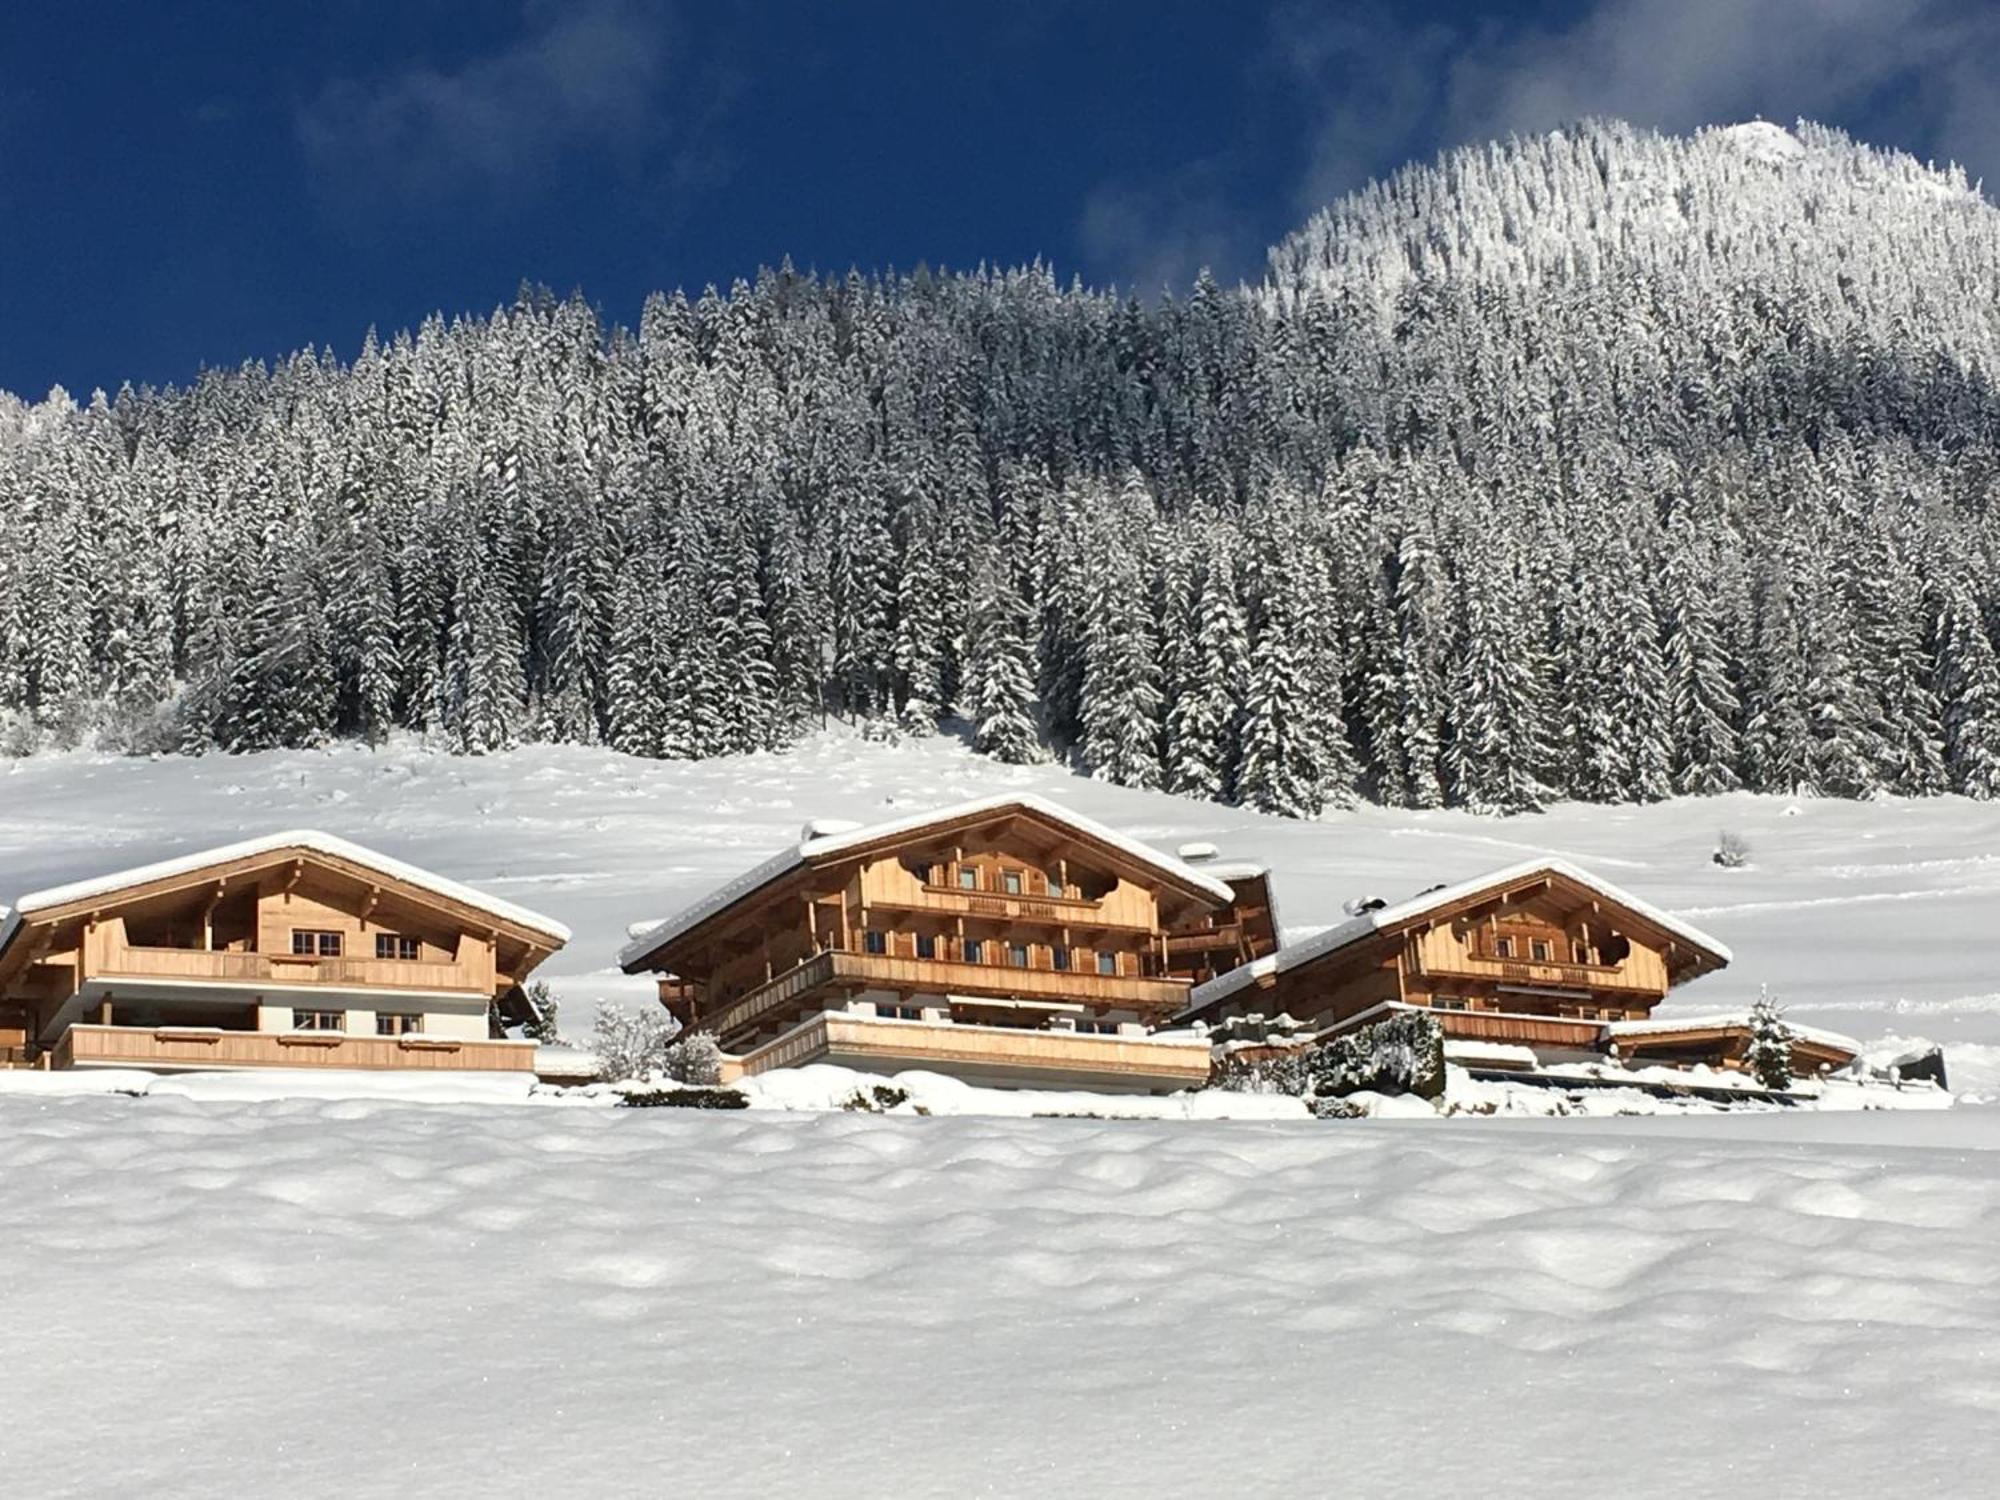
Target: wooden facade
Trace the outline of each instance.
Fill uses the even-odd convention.
[[[1724,966],[1729,956],[1720,944],[1569,866],[1552,862],[1520,866],[1354,918],[1311,941],[1218,977],[1195,990],[1186,1018],[1214,1021],[1235,1017],[1286,1015],[1325,1035],[1359,1025],[1388,1006],[1419,1006],[1439,1013],[1448,1037],[1531,1046],[1558,1054],[1607,1052],[1613,1024],[1646,1019],[1672,987]]]
[[[801,1024],[829,1013],[895,1026],[869,1028],[871,1065],[930,1068],[993,1082],[1091,1074],[1135,1087],[1179,1088],[1188,1082],[1187,1050],[1132,1045],[1185,1007],[1192,985],[1185,949],[1176,954],[1173,936],[1196,933],[1211,947],[1230,924],[1232,888],[1040,800],[1024,797],[989,800],[882,827],[810,839],[705,906],[640,938],[623,956],[627,972],[661,972],[660,1001],[688,1026],[709,1030],[752,1071],[847,1055],[837,1043],[852,1027]],[[1058,1068],[1049,1058],[1080,1052],[1098,1061]]]
[[[568,936],[561,926],[321,834],[279,836],[24,898],[0,935],[0,1047],[15,1064],[158,1068],[327,1067],[532,1070],[533,1045],[493,1039],[489,1017]]]
[[[1198,985],[1275,952],[1279,944],[1276,910],[1268,872],[1262,866],[1197,866],[1229,886],[1233,896],[1229,904],[1167,931],[1169,971]]]

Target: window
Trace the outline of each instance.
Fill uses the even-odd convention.
[[[1052,948],[1053,968],[1057,971],[1066,972],[1071,969],[1072,956],[1070,950],[1061,947]]]
[[[1118,954],[1109,952],[1098,952],[1097,957],[1097,972],[1101,975],[1116,975],[1118,971]]]
[[[292,934],[292,953],[296,956],[313,956],[325,958],[341,957],[343,950],[343,934],[333,931],[293,929]]]
[[[919,1007],[889,1003],[877,1003],[876,1008],[877,1018],[883,1018],[914,1021],[922,1019]]]
[[[965,939],[963,946],[963,961],[972,964],[977,964],[983,962],[983,946],[981,940],[975,939]]]
[[[1008,961],[1011,966],[1019,968],[1027,968],[1029,964],[1029,947],[1024,944],[1011,944],[1008,948]]]
[[[1022,872],[1015,870],[1006,870],[1002,875],[1004,893],[1018,895],[1022,894],[1024,885]]]
[[[935,959],[937,955],[937,938],[933,935],[919,934],[916,938],[916,956],[921,959]]]
[[[1462,1011],[1466,1009],[1466,1002],[1463,998],[1442,996],[1434,996],[1431,1002],[1433,1008],[1456,1011]]]
[[[344,1030],[344,1013],[338,1011],[294,1009],[292,1017],[292,1026],[295,1031],[326,1032],[340,1032]]]
[[[1579,1018],[1586,1020],[1598,1020],[1598,1009],[1589,1007],[1580,1007],[1578,1011]]]
[[[1539,962],[1548,962],[1552,955],[1551,944],[1545,939],[1533,939],[1530,944],[1532,960]]]
[[[419,1034],[422,1030],[422,1016],[418,1014],[388,1013],[378,1012],[376,1016],[375,1034],[383,1036],[398,1036]]]
[[[1511,959],[1514,955],[1514,943],[1512,937],[1497,937],[1494,941],[1494,950],[1497,957],[1501,959]]]
[[[421,957],[421,941],[417,937],[391,933],[377,933],[375,943],[375,955],[378,960],[415,961]]]
[[[963,889],[974,890],[978,889],[979,882],[977,869],[970,867],[961,867],[958,873],[958,886]]]
[[[1587,965],[1590,961],[1588,945],[1582,941],[1573,941],[1572,946],[1573,962]]]
[[[884,955],[888,952],[887,933],[871,929],[864,932],[864,952],[874,955]]]

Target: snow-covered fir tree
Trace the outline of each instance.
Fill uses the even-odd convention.
[[[1260,285],[1198,284],[1156,304],[1058,279],[1048,266],[821,278],[785,265],[723,288],[648,298],[636,332],[604,327],[587,301],[527,289],[508,307],[363,340],[350,363],[320,352],[204,373],[189,386],[0,404],[0,714],[10,748],[66,743],[197,752],[416,730],[474,752],[534,738],[607,743],[639,755],[708,756],[775,744],[826,716],[966,714],[995,755],[1068,755],[1095,775],[1306,814],[1355,790],[1393,804],[1525,808],[1561,796],[1621,800],[1730,790],[2000,795],[2000,396],[2000,213],[1964,178],[1814,127],[1745,126],[1676,139],[1606,122],[1454,153],[1343,198],[1275,249]]]
[[[1750,1034],[1745,1055],[1745,1065],[1764,1087],[1777,1090],[1787,1089],[1794,1080],[1792,1048],[1793,1034],[1783,1018],[1782,1012],[1767,989],[1763,989],[1751,1010],[1749,1021]]]

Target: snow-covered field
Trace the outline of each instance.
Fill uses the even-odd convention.
[[[0,1096],[6,1150],[0,1490],[26,1496],[821,1496],[1968,1495],[1988,1493],[2000,1443],[2000,1133],[1965,1128],[1995,1114],[1772,1118],[1769,1126],[1845,1121],[1849,1138],[1808,1148],[1772,1127],[1754,1137],[1652,1121],[1220,1124],[619,1111],[311,1101],[253,1104]],[[1859,1125],[1956,1122],[1949,1146],[1855,1140]]]
[[[188,1085],[137,1098],[0,1090],[0,1372],[0,1494],[80,1495],[1176,1495],[1984,1493],[2000,1451],[2000,1110],[1529,1121],[1115,1121],[622,1110],[306,1097],[273,1100]],[[947,739],[889,749],[829,736],[786,756],[666,766],[570,747],[459,761],[416,747],[195,761],[31,760],[0,769],[0,897],[282,826],[321,826],[560,918],[578,937],[552,964],[578,1031],[596,1000],[643,1005],[648,986],[606,972],[628,923],[663,915],[788,841],[808,816],[874,818],[1010,787],[1031,787],[1166,847],[1197,837],[1273,864],[1287,931],[1307,933],[1360,893],[1394,897],[1541,850],[1564,854],[1715,932],[1738,960],[1674,1003],[1690,1013],[1741,1004],[1768,982],[1800,1019],[1873,1039],[1888,1031],[1944,1041],[1957,1088],[2000,1093],[2000,810],[1962,802],[1850,804],[1746,798],[1496,820],[1364,810],[1307,826],[981,762]],[[1707,860],[1720,827],[1749,839],[1754,867],[1725,873]]]

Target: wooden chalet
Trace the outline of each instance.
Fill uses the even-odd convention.
[[[1352,917],[1313,937],[1214,978],[1197,987],[1181,1020],[1210,1022],[1287,1015],[1323,1036],[1336,1035],[1405,1008],[1424,1008],[1438,1016],[1449,1047],[1529,1048],[1543,1061],[1571,1061],[1611,1055],[1740,1066],[1744,1031],[1654,1029],[1645,1023],[1672,988],[1724,967],[1731,956],[1721,942],[1562,860],[1526,862]]]
[[[516,1000],[531,970],[567,942],[568,930],[544,917],[322,833],[302,831],[274,835],[25,896],[0,917],[0,1065],[198,1070],[276,1067],[533,1071],[535,1046],[493,1037],[489,1013]]]
[[[1154,1037],[1154,1030],[1187,1007],[1196,974],[1217,954],[1242,952],[1246,940],[1232,884],[1037,797],[1011,794],[870,827],[815,825],[800,842],[678,916],[638,935],[620,957],[626,972],[659,972],[661,1001],[686,1025],[711,1031],[746,1073],[826,1061],[869,1071],[932,1070],[988,1085],[1162,1092],[1205,1082],[1209,1049],[1198,1037]]]
[[[1276,905],[1267,868],[1257,864],[1217,861],[1212,844],[1191,844],[1178,851],[1181,860],[1231,887],[1231,904],[1167,931],[1167,944],[1170,972],[1199,984],[1277,951],[1279,940]]]

